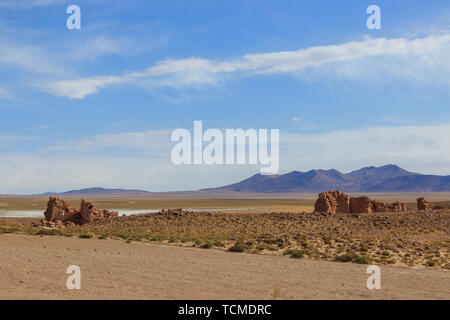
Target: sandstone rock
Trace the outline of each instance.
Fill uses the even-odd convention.
[[[48,202],[46,211],[44,212],[45,220],[49,221],[54,221],[59,220],[64,222],[67,221],[72,221],[77,219],[79,215],[76,209],[72,207],[65,201],[57,197],[50,197]]]
[[[429,202],[423,197],[421,197],[417,199],[417,208],[419,211],[428,210],[429,206]]]
[[[380,213],[389,211],[385,203],[380,202],[376,200],[372,200],[371,203],[373,212]]]
[[[370,198],[366,196],[361,196],[363,197],[354,198],[350,198],[350,209],[349,213],[369,213],[373,212],[372,205]]]
[[[99,210],[90,202],[83,199],[81,202],[80,210],[77,210],[72,207],[65,201],[57,197],[50,197],[47,204],[47,208],[44,214],[46,219],[41,221],[41,225],[52,227],[62,227],[65,225],[80,225],[92,222],[93,221],[103,219],[109,217],[117,217],[119,212],[113,212],[106,210]]]
[[[368,196],[356,197],[351,197],[340,191],[331,191],[320,193],[315,205],[314,212],[319,213],[367,213],[378,212],[376,213],[385,212],[404,212],[409,210],[404,203],[397,202],[390,204],[383,203],[376,200],[371,200]]]
[[[169,209],[170,214],[180,216],[184,215],[184,212],[182,208],[177,208],[179,209]]]
[[[315,204],[314,212],[333,213],[348,213],[350,204],[349,200],[349,196],[344,193],[340,191],[331,191],[327,192],[319,193],[319,197]]]
[[[96,220],[99,220],[110,217],[118,217],[119,213],[117,212],[110,211],[106,210],[99,210],[90,202],[83,199],[81,200],[80,213],[80,219],[79,224],[84,224],[89,223]]]

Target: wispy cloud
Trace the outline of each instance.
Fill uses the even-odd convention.
[[[80,41],[75,44],[71,43],[64,48],[66,55],[75,60],[93,60],[106,55],[133,55],[149,50],[154,46],[158,46],[164,40],[155,40],[153,44],[147,44],[139,45],[129,38],[119,37],[114,37],[114,38],[104,35],[88,38],[83,41]]]
[[[17,192],[41,192],[51,190],[60,190],[97,185],[99,186],[137,188],[158,191],[192,189],[223,185],[243,179],[259,171],[259,167],[250,165],[234,166],[209,166],[205,165],[189,166],[174,166],[170,160],[170,151],[174,143],[170,141],[169,130],[140,131],[97,135],[66,143],[58,143],[51,148],[32,154],[0,154],[0,181],[8,181],[8,185],[0,185],[0,193]],[[306,171],[315,168],[329,169],[334,168],[345,172],[369,165],[379,165],[394,163],[412,171],[431,174],[450,174],[450,125],[443,124],[434,126],[413,126],[366,128],[335,131],[317,134],[281,133],[280,158],[281,173],[297,170]],[[0,142],[15,143],[24,137],[0,136]],[[110,147],[121,148],[118,156],[111,156]],[[54,176],[62,177],[55,181]]]
[[[383,71],[394,77],[401,77],[414,80],[428,71],[436,72],[449,71],[450,65],[447,58],[450,47],[450,33],[442,35],[431,35],[427,37],[412,40],[400,38],[396,39],[387,39],[383,38],[349,42],[339,45],[335,45],[312,47],[295,51],[249,54],[238,59],[227,61],[219,61],[193,57],[184,59],[158,61],[155,65],[141,72],[126,73],[118,76],[95,76],[81,79],[57,81],[45,85],[45,91],[53,95],[77,99],[81,99],[90,94],[95,93],[111,84],[123,83],[146,78],[153,86],[158,86],[178,88],[199,88],[206,85],[216,85],[230,76],[234,75],[249,76],[286,73],[296,74],[305,70],[325,68],[334,65],[339,66],[333,71],[348,76],[362,73],[370,79],[371,74],[364,69],[352,70],[338,67],[350,62],[359,62],[374,57],[382,57]],[[407,62],[409,69],[390,68],[395,66],[399,58]]]
[[[31,72],[49,75],[61,75],[65,73],[62,71],[66,69],[62,63],[58,63],[53,54],[42,48],[37,46],[27,45],[26,46],[17,44],[10,40],[0,36],[0,64],[6,69],[19,68],[26,71]]]
[[[50,85],[42,85],[45,91],[54,95],[66,97],[74,99],[81,99],[88,95],[96,93],[101,89],[111,84],[120,83],[127,81],[126,77],[103,76],[94,77],[81,79],[70,81],[71,80],[54,82]]]
[[[0,147],[7,147],[20,142],[33,139],[32,137],[28,136],[22,136],[10,134],[5,134],[7,135],[0,135]]]
[[[130,149],[139,149],[143,151],[148,151],[155,152],[164,149],[169,150],[171,130],[149,130],[151,131],[135,132],[126,132],[118,133],[100,134],[85,138],[77,141],[61,142],[49,148],[50,151],[71,151],[80,152],[89,151],[89,152],[104,148],[117,147]]]
[[[23,45],[11,35],[11,31],[9,29],[6,35],[0,35],[0,65],[12,70],[19,69],[31,73],[37,73],[43,75],[56,75],[60,77],[74,69],[67,62],[69,58],[72,63],[80,63],[93,60],[106,55],[132,55],[139,49],[132,41],[121,38],[114,39],[106,36],[101,36],[91,37],[73,42],[67,42],[57,45],[50,40],[45,41],[38,44],[30,45]],[[101,77],[106,84],[109,84],[108,79],[113,77]],[[92,81],[89,85],[96,86]],[[128,48],[135,48],[133,51]]]
[[[13,94],[3,87],[0,86],[0,99],[6,99],[10,100],[14,98],[13,95]]]
[[[442,174],[450,174],[448,166],[450,162],[450,125],[444,124],[432,126],[409,126],[364,128],[348,130],[340,130],[326,133],[314,134],[281,134],[280,140],[281,144],[280,148],[282,157],[280,164],[285,171],[302,169],[307,170],[314,168],[336,168],[346,172],[365,165],[380,165],[388,163],[394,163],[419,172]]]

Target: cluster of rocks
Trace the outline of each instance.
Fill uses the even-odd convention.
[[[119,213],[117,212],[105,210],[99,210],[90,202],[82,199],[79,211],[72,207],[65,201],[57,197],[50,197],[48,202],[46,211],[44,213],[45,219],[40,222],[40,226],[56,227],[77,225],[81,225],[110,217],[118,217]]]
[[[160,210],[158,214],[160,215],[175,216],[189,216],[197,214],[197,213],[193,211],[183,210],[182,208],[174,209],[166,209],[164,208]]]
[[[419,211],[426,211],[430,209],[430,205],[428,200],[427,200],[423,197],[421,197],[417,199],[417,207]],[[441,210],[448,209],[448,206],[440,205],[436,205],[431,208],[433,210]]]
[[[421,197],[417,199],[417,207],[419,211],[428,210],[429,206],[429,202],[423,197]]]
[[[332,191],[320,193],[315,205],[314,212],[329,213],[361,213],[384,212],[404,212],[408,211],[406,204],[399,202],[389,203],[385,203],[373,200],[366,196],[358,197],[351,197],[341,191],[335,190]]]

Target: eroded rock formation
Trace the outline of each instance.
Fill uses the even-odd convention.
[[[332,191],[320,193],[318,198],[315,204],[315,208],[314,212],[335,213],[361,213],[384,212],[401,212],[408,211],[407,207],[404,203],[396,202],[389,204],[373,200],[366,196],[356,197],[350,197],[346,194],[340,191],[335,190]]]
[[[369,197],[365,196],[361,196],[363,197],[351,198],[350,199],[350,210],[346,212],[349,213],[369,213],[373,212],[373,206],[372,202]]]
[[[395,202],[393,203],[388,205],[388,211],[391,212],[401,212],[408,211],[406,204],[399,202]]]
[[[423,197],[421,197],[417,199],[417,208],[419,211],[428,210],[429,206],[429,202]]]
[[[315,212],[338,213],[344,213],[349,212],[350,201],[349,196],[344,193],[340,191],[331,191],[327,192],[319,193],[319,197],[315,204]]]
[[[46,211],[44,212],[45,220],[50,221],[60,221],[65,222],[78,220],[79,216],[78,211],[72,207],[65,201],[57,197],[50,197],[48,202]]]
[[[76,224],[77,225],[81,225],[109,217],[117,217],[120,213],[106,210],[99,210],[90,202],[82,199],[79,211],[72,207],[65,201],[57,197],[50,197],[48,202],[46,211],[44,212],[45,218],[41,223],[41,225],[55,226],[70,225]]]
[[[81,201],[80,213],[80,217],[83,225],[85,223],[89,223],[96,220],[99,220],[110,217],[117,217],[119,212],[115,212],[106,210],[99,210],[90,202],[83,199]]]

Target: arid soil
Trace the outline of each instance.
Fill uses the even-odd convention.
[[[366,265],[352,264],[275,256],[250,254],[155,244],[148,242],[129,242],[114,240],[84,239],[55,236],[42,236],[15,234],[1,234],[0,239],[0,299],[220,299],[450,299],[450,270],[420,270],[409,268],[381,266],[381,290],[367,290],[366,285]],[[81,267],[81,290],[70,290],[66,289],[67,267],[75,264]]]
[[[439,211],[396,213],[339,214],[297,213],[236,214],[214,213],[157,213],[105,219],[81,226],[76,226],[54,229],[31,227],[29,223],[22,223],[0,220],[0,233],[17,233],[41,235],[60,235],[90,238],[110,238],[131,241],[155,242],[188,247],[196,247],[271,255],[287,255],[298,258],[367,264],[371,263],[419,268],[438,269],[450,269],[450,210]]]

